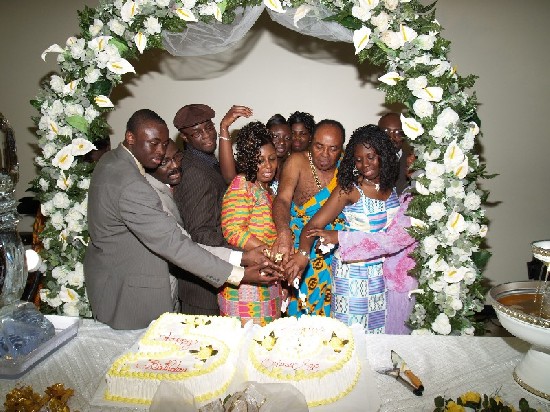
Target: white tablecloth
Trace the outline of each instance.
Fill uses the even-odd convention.
[[[512,371],[528,348],[528,344],[516,338],[370,335],[366,337],[368,361],[374,370],[391,367],[390,351],[394,350],[404,358],[411,368],[421,379],[425,387],[424,396],[418,397],[391,377],[375,373],[378,393],[382,404],[381,411],[432,411],[434,407],[433,400],[438,395],[456,397],[469,390],[490,394],[498,390],[503,399],[516,404],[524,396],[533,407],[550,412],[550,403],[523,390],[512,378]],[[70,402],[71,410],[87,411],[130,411],[134,408],[113,408],[93,406],[90,402],[112,361],[134,343],[143,331],[116,331],[100,323],[84,319],[79,329],[77,336],[17,379],[0,379],[0,406],[4,402],[6,394],[18,384],[31,385],[35,391],[43,394],[44,389],[55,383],[62,383],[76,391]]]

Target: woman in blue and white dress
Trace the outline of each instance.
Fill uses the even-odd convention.
[[[348,144],[338,170],[338,184],[325,204],[314,216],[305,227],[300,237],[300,250],[310,250],[316,237],[320,237],[319,247],[338,243],[338,232],[322,230],[325,224],[342,212],[346,218],[346,230],[372,233],[385,232],[396,215],[400,205],[395,189],[399,171],[399,164],[394,146],[383,130],[373,125],[368,125],[355,130]],[[349,325],[357,323],[362,325],[366,333],[385,333],[387,313],[387,290],[383,271],[384,253],[365,261],[341,261],[339,250],[335,252],[332,265],[331,315]],[[306,257],[295,254],[292,258],[291,266],[291,277],[300,270],[301,265],[307,264]]]

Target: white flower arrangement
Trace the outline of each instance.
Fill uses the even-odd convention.
[[[439,35],[441,27],[434,16],[434,4],[425,6],[414,0],[263,0],[236,2],[197,0],[105,0],[95,9],[87,7],[79,13],[81,32],[78,37],[69,37],[64,46],[52,45],[41,55],[44,60],[49,53],[57,53],[60,75],[51,75],[33,104],[40,113],[36,119],[38,143],[42,153],[35,160],[41,172],[32,185],[42,205],[40,210],[47,219],[41,238],[45,248],[41,256],[47,264],[46,281],[40,293],[44,310],[72,316],[90,317],[91,313],[85,290],[82,262],[89,238],[86,223],[87,190],[93,166],[83,161],[83,156],[95,147],[93,142],[105,136],[108,126],[103,115],[114,107],[109,97],[112,88],[121,82],[121,75],[135,71],[130,61],[147,49],[162,47],[160,31],[178,32],[197,21],[231,23],[237,7],[263,4],[275,12],[284,13],[289,8],[296,9],[295,20],[302,18],[314,7],[323,7],[332,12],[331,20],[353,31],[355,53],[361,62],[366,60],[385,68],[378,87],[386,93],[386,102],[402,102],[409,110],[401,116],[403,129],[416,154],[415,169],[425,171],[416,175],[413,185],[416,194],[407,211],[413,222],[410,232],[419,242],[413,256],[417,262],[413,274],[419,281],[414,309],[409,321],[416,334],[456,334],[471,335],[478,326],[472,318],[483,306],[482,271],[489,253],[480,246],[488,228],[482,205],[488,194],[478,187],[477,180],[488,176],[473,149],[480,135],[476,96],[470,96],[464,91],[474,85],[474,76],[460,77],[447,58],[450,43]]]

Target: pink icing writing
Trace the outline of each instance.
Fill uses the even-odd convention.
[[[269,369],[272,368],[284,368],[291,369],[295,371],[301,370],[311,372],[316,371],[320,369],[319,363],[313,363],[305,361],[303,362],[297,362],[279,361],[266,359],[261,362],[262,366]]]
[[[172,332],[171,332],[167,335],[162,335],[160,336],[160,340],[164,341],[177,343],[180,347],[183,350],[191,348],[196,342],[196,341],[177,336],[172,336]]]
[[[183,366],[181,360],[168,360],[160,361],[162,360],[149,359],[143,369],[148,370],[158,371],[175,372],[184,372],[188,370],[185,366]]]

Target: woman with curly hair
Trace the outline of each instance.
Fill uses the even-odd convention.
[[[400,201],[396,193],[395,186],[399,171],[399,164],[394,146],[384,131],[377,126],[367,125],[355,130],[347,146],[338,170],[338,185],[322,208],[315,214],[302,231],[300,238],[300,250],[310,251],[316,237],[320,237],[321,250],[329,244],[339,244],[339,234],[354,231],[364,232],[363,240],[367,239],[363,247],[362,256],[368,256],[368,260],[358,261],[356,255],[351,259],[343,258],[342,246],[337,250],[332,261],[332,278],[331,315],[349,325],[358,323],[362,325],[366,333],[387,333],[387,310],[392,310],[387,304],[387,294],[386,275],[383,271],[383,264],[386,258],[405,249],[415,241],[401,228],[390,228],[393,224],[402,223],[402,219],[396,219],[400,206]],[[322,229],[341,212],[346,216],[346,232],[330,231]],[[292,258],[297,264],[298,270],[307,264],[307,258],[298,252]],[[394,232],[399,232],[399,236],[394,238]],[[382,240],[381,236],[389,237]],[[294,277],[294,272],[288,275]],[[403,322],[402,318],[398,322]]]
[[[283,163],[291,153],[293,141],[291,128],[285,117],[280,114],[274,114],[267,122],[265,126],[273,134],[273,142],[278,160],[278,166],[275,178],[271,184],[272,190],[277,194],[278,183]],[[237,173],[237,169],[234,158],[232,142],[229,136],[228,128],[223,126],[223,120],[220,132],[219,158],[220,162],[221,172],[226,182],[230,183]],[[232,106],[237,109],[231,111],[232,119],[228,117],[228,120],[233,122],[239,117],[250,117],[253,113],[250,108],[243,106]]]
[[[277,156],[273,141],[273,134],[260,122],[250,122],[239,131],[236,141],[236,166],[238,174],[232,181],[223,198],[221,220],[222,232],[228,243],[246,251],[263,245],[269,251],[277,236],[272,217],[273,194],[270,184],[274,178],[277,168]],[[221,316],[239,316],[243,324],[252,319],[254,323],[262,325],[280,317],[281,297],[281,284],[261,285],[249,285],[243,284],[237,287],[227,284],[217,293]]]

